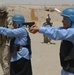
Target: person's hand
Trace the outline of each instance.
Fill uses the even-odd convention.
[[[29,32],[30,32],[34,34],[38,32],[39,30],[38,26],[35,24],[29,28]]]

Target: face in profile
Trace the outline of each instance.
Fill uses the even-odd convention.
[[[62,23],[63,23],[64,28],[68,28],[68,18],[67,17],[63,17]]]
[[[13,21],[13,24],[12,24],[15,29],[16,27],[16,23],[17,22]]]

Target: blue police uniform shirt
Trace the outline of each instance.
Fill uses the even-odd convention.
[[[74,45],[74,28],[70,28],[66,29],[63,27],[56,28],[48,26],[43,26],[39,28],[39,32],[46,35],[47,36],[55,40],[66,40],[71,41]],[[68,72],[63,69],[62,70],[61,74],[64,75],[74,75],[74,73]]]
[[[46,35],[47,36],[53,39],[54,40],[66,40],[71,41],[74,45],[74,28],[70,28],[66,29],[64,27],[54,28],[56,27],[51,27],[48,25],[46,26],[44,26],[40,27],[39,32]]]
[[[10,37],[15,37],[16,39],[14,43],[17,44],[21,45],[22,46],[28,45],[27,44],[27,31],[23,25],[22,27],[14,29],[2,27],[0,27],[0,34],[6,35]],[[24,47],[22,48],[18,51],[17,52],[17,56],[15,57],[11,57],[11,60],[9,61],[13,62],[18,60],[22,58],[22,57],[28,60],[30,60],[31,57],[29,53],[28,48]]]

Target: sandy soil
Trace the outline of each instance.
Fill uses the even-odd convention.
[[[58,41],[52,40],[52,43],[56,43],[54,44],[46,44],[42,43],[43,41],[43,35],[38,33],[36,34],[35,35],[30,33],[32,48],[32,63],[33,75],[60,75],[61,68],[60,64],[59,55],[59,51],[60,41]],[[36,5],[37,6],[33,5],[8,5],[9,9],[8,7],[8,10],[11,16],[12,15],[18,13],[22,14],[25,18],[26,21],[35,21],[39,27],[42,26],[43,22],[44,23],[48,13],[49,15],[50,13],[51,21],[53,22],[53,26],[56,27],[62,26],[61,19],[62,21],[62,17],[61,17],[59,12],[55,11],[51,12],[52,11],[46,11],[46,9],[48,9],[53,8],[51,9],[57,8],[62,11],[64,8],[70,7],[74,7],[74,6],[44,6],[46,5],[42,6]],[[0,75],[2,75],[2,70],[0,65]]]

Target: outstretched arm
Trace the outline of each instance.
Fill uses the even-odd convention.
[[[49,26],[50,25],[40,27],[39,29],[38,26],[34,25],[31,27],[30,27],[29,31],[34,34],[37,32],[41,33],[55,40],[66,40],[64,39],[69,40],[71,39],[72,40],[74,36],[74,28],[62,29],[64,28],[60,29],[62,28],[57,28]]]

